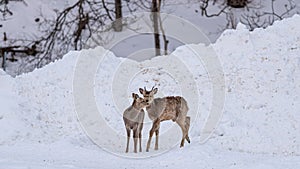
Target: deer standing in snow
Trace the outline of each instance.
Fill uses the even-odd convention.
[[[139,137],[139,149],[140,153],[142,151],[141,142],[141,134],[143,126],[144,114],[145,114],[143,108],[144,108],[149,104],[137,95],[139,94],[132,93],[133,101],[132,105],[125,110],[123,114],[123,119],[125,124],[127,135],[127,139],[126,154],[128,151],[129,146],[130,134],[131,130],[133,130],[134,148],[134,152],[137,153],[137,141]]]
[[[183,97],[177,96],[171,96],[160,98],[154,98],[154,95],[157,93],[158,89],[153,87],[150,91],[147,91],[145,87],[143,88],[145,89],[140,88],[139,90],[140,92],[143,96],[145,101],[150,104],[146,107],[146,108],[149,118],[152,120],[153,124],[151,129],[149,133],[149,138],[147,144],[146,150],[148,153],[150,146],[151,140],[154,133],[155,132],[156,133],[155,150],[158,150],[158,142],[159,134],[160,122],[167,120],[171,120],[179,125],[182,131],[182,137],[180,145],[180,147],[184,147],[184,140],[186,139],[189,144],[190,140],[188,134],[189,129],[190,125],[190,118],[187,114],[188,110],[189,109],[186,101]]]

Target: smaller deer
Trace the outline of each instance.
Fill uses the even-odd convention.
[[[133,101],[132,105],[125,110],[123,114],[123,118],[125,125],[127,133],[127,142],[126,151],[124,152],[128,153],[129,143],[131,130],[133,130],[134,148],[134,152],[137,153],[137,141],[139,137],[139,145],[140,145],[139,149],[140,153],[142,151],[141,142],[141,134],[143,126],[144,114],[145,114],[143,108],[144,108],[149,105],[147,102],[146,102],[141,98],[140,98],[138,94],[132,93]]]
[[[168,120],[172,120],[172,121],[177,123],[182,130],[182,137],[180,145],[180,147],[184,147],[184,140],[186,140],[190,144],[190,140],[188,134],[190,126],[190,117],[186,115],[189,109],[187,103],[187,102],[183,97],[179,96],[171,96],[160,98],[154,98],[154,95],[157,93],[158,89],[153,87],[150,91],[147,91],[145,87],[143,88],[145,89],[140,88],[139,90],[140,92],[143,96],[145,101],[149,104],[146,108],[149,117],[152,121],[153,122],[152,127],[149,133],[149,138],[147,144],[146,150],[148,153],[150,146],[151,140],[154,133],[155,131],[156,137],[155,146],[155,150],[158,150],[158,142],[159,134],[160,122]]]

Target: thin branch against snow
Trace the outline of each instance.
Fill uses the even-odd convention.
[[[30,65],[34,64],[34,67],[40,67],[60,57],[68,51],[71,50],[79,50],[83,48],[85,41],[93,34],[91,33],[98,30],[102,27],[110,20],[112,20],[114,10],[113,5],[105,4],[105,10],[103,6],[104,1],[94,0],[77,0],[75,3],[67,7],[61,11],[57,13],[55,19],[43,16],[41,12],[41,18],[37,18],[36,21],[38,24],[39,31],[43,34],[31,40],[21,40],[12,39],[8,36],[7,41],[8,47],[17,44],[30,49],[31,46],[36,46],[41,52],[37,53],[34,57],[28,57],[26,62]],[[27,53],[22,53],[25,55]]]
[[[29,48],[34,45],[40,52],[35,55],[27,56],[26,53],[22,53],[26,59],[25,63],[34,68],[38,66],[38,68],[52,61],[61,57],[70,50],[79,50],[83,48],[85,43],[92,35],[95,32],[99,33],[99,30],[106,31],[110,31],[114,28],[112,27],[105,26],[115,20],[116,16],[115,9],[115,2],[102,0],[76,0],[73,4],[60,11],[56,11],[56,16],[55,18],[43,15],[42,10],[39,18],[34,19],[38,25],[39,35],[27,36],[22,39],[18,39],[8,36],[6,43],[6,47],[18,45]],[[133,1],[129,10],[135,11],[140,6],[147,6],[149,0],[145,1]],[[125,19],[119,24],[125,25],[128,21]],[[132,2],[130,1],[126,1],[126,6]],[[101,38],[105,40],[105,37]]]
[[[207,10],[208,10],[210,0],[203,0],[202,3],[202,5],[200,5],[201,12],[202,16],[210,17],[214,17],[219,16],[224,13],[226,12],[224,11],[228,8],[230,7],[226,5],[227,6],[223,6],[221,10],[219,10],[219,12],[212,14],[208,14]],[[212,3],[212,5],[215,5],[216,1],[214,0]]]
[[[285,11],[281,13],[276,10],[275,0],[270,0],[271,11],[262,11],[262,7],[261,2],[259,3],[252,1],[248,1],[244,0],[235,2],[234,0],[229,1],[223,0],[221,3],[216,0],[200,0],[201,4],[200,7],[202,16],[208,17],[208,18],[212,17],[216,17],[224,15],[227,21],[226,27],[222,30],[230,28],[235,28],[237,23],[240,22],[246,25],[251,30],[261,27],[265,27],[273,24],[277,20],[281,20],[296,9],[296,4],[291,0],[285,0],[288,2],[284,5]],[[239,17],[237,14],[233,6],[239,6],[240,9],[243,5],[244,10],[245,9]],[[208,11],[210,7],[215,5],[218,4],[218,8],[217,12],[211,14],[210,15]],[[229,6],[229,2],[233,4]]]
[[[260,12],[259,10],[255,10],[251,12],[253,13],[246,13],[241,16],[240,22],[244,24],[250,28],[250,30],[255,30],[253,29],[262,27],[264,28],[268,26],[268,25],[272,25],[276,20],[281,20],[296,9],[296,5],[292,0],[288,0],[286,4],[284,5],[285,9],[285,11],[281,13],[277,12],[275,6],[275,0],[271,0],[271,11]]]
[[[7,16],[11,16],[13,15],[13,11],[9,8],[9,2],[23,2],[23,4],[27,6],[27,3],[23,0],[0,0],[0,14],[2,14],[2,16],[1,20],[7,20]]]

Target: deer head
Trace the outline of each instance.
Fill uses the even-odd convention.
[[[139,97],[139,95],[135,93],[132,93],[132,96],[134,100],[132,104],[133,107],[140,110],[141,109],[142,109],[150,104],[143,99],[144,98]]]
[[[144,89],[140,88],[139,90],[142,95],[143,95],[144,99],[144,101],[145,101],[150,104],[154,99],[154,95],[157,93],[158,89],[153,86],[151,90],[149,92],[146,88],[145,86]]]

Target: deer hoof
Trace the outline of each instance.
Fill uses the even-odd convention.
[[[190,142],[190,140],[188,136],[186,139],[189,144]]]

